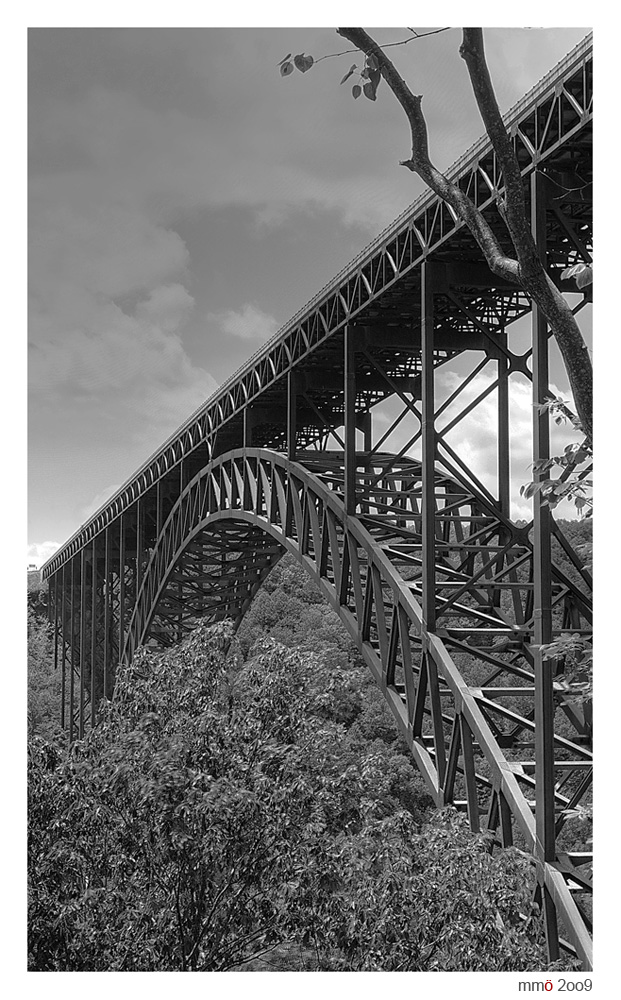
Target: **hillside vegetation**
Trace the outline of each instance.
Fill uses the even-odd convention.
[[[490,856],[487,838],[470,834],[464,817],[452,809],[436,811],[378,690],[337,618],[299,567],[286,557],[273,571],[234,638],[227,625],[197,628],[184,643],[161,654],[144,648],[118,679],[114,700],[104,708],[101,725],[67,752],[58,728],[59,692],[50,634],[36,599],[31,599],[29,658],[29,969],[56,971],[257,971],[541,970],[547,968],[542,924],[531,906],[535,871],[529,859],[515,848]]]

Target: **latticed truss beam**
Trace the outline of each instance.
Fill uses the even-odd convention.
[[[311,373],[324,349],[330,354],[330,340],[348,324],[373,325],[411,330],[418,325],[419,280],[421,262],[431,256],[446,265],[449,284],[462,288],[461,299],[488,326],[502,330],[531,307],[521,291],[503,288],[496,278],[491,294],[488,281],[483,280],[479,253],[466,229],[433,194],[424,194],[303,309],[179,429],[46,565],[46,573],[53,573],[92,539],[162,481],[169,482],[180,467],[196,458],[203,464],[214,455],[243,444],[242,412],[253,402],[271,403],[285,398],[288,372]],[[589,36],[505,117],[526,181],[536,169],[545,174],[554,209],[546,221],[551,273],[556,282],[563,268],[591,252],[591,200],[592,50]],[[486,214],[503,244],[507,243],[504,225],[496,207],[502,192],[502,176],[489,142],[485,137],[460,158],[449,173]],[[439,351],[444,337],[448,353],[463,350],[458,338],[474,330],[448,311],[437,334]],[[276,428],[253,444],[277,447],[282,436]],[[306,444],[320,435],[309,428]]]
[[[211,620],[238,617],[282,550],[293,552],[311,574],[349,629],[387,700],[439,805],[450,801],[467,809],[473,828],[499,829],[500,844],[510,844],[517,835],[536,857],[550,927],[560,905],[564,932],[586,964],[590,961],[588,931],[573,898],[577,883],[566,872],[565,891],[560,887],[556,843],[563,830],[565,811],[584,801],[591,786],[591,754],[583,719],[572,738],[555,731],[556,713],[538,718],[540,626],[535,616],[515,622],[514,602],[527,603],[533,590],[538,557],[527,537],[473,491],[467,494],[447,476],[436,473],[431,501],[431,545],[441,539],[441,558],[436,551],[431,576],[408,577],[414,550],[417,568],[424,566],[421,503],[424,464],[408,460],[375,459],[370,469],[366,454],[355,455],[353,516],[345,511],[346,462],[340,454],[312,458],[312,472],[300,461],[294,463],[272,452],[246,449],[220,458],[187,486],[158,540],[134,609],[123,655],[130,659],[136,645],[208,614]],[[177,600],[178,570],[187,551],[210,553],[212,537],[220,560],[222,540],[229,540],[225,571],[215,589],[207,581],[202,598],[196,578],[185,579],[182,601]],[[545,745],[550,748],[549,802],[554,849],[546,859],[540,846],[541,726],[547,727]],[[412,483],[389,523],[384,516],[386,489],[372,485],[384,476]],[[586,609],[588,597],[554,569],[551,579],[565,607]],[[402,551],[403,527],[396,533],[397,541],[387,545],[397,520],[411,525],[412,550]],[[563,608],[551,614],[550,638],[562,631]],[[464,546],[469,549],[470,577],[452,567],[462,564]],[[459,585],[460,603],[443,597],[448,585]],[[267,554],[257,562],[256,553],[262,544]],[[478,527],[483,518],[488,523],[484,537]],[[577,879],[583,891],[589,879]],[[511,640],[499,646],[498,636]],[[583,628],[590,623],[579,613]]]
[[[54,631],[54,658],[62,677],[62,720],[72,741],[94,724],[98,703],[112,696],[116,669],[144,641],[168,647],[202,621],[230,619],[238,625],[266,577],[285,550],[291,552],[317,583],[355,640],[403,733],[436,801],[466,810],[472,830],[488,829],[498,845],[518,844],[533,853],[551,958],[567,947],[591,966],[590,918],[581,898],[590,891],[587,855],[564,849],[566,812],[589,800],[592,776],[590,705],[559,704],[564,664],[542,659],[540,647],[565,630],[588,636],[591,626],[590,575],[547,511],[537,507],[533,523],[519,526],[510,521],[509,379],[522,376],[531,383],[535,405],[544,400],[548,386],[548,330],[534,310],[532,346],[521,355],[511,349],[510,326],[532,310],[524,293],[499,281],[480,260],[480,251],[446,206],[427,194],[408,210],[212,397],[44,567]],[[557,285],[564,266],[591,256],[591,50],[586,42],[509,115],[537,244]],[[499,168],[488,144],[480,142],[455,165],[454,175],[488,219],[504,246],[506,234],[496,203],[502,192]],[[494,400],[495,475],[483,482],[454,438]],[[549,457],[547,418],[534,409],[535,458]],[[552,535],[573,565],[572,581],[550,563]],[[382,424],[381,403],[391,400],[391,417]]]

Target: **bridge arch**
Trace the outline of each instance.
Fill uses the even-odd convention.
[[[179,570],[185,587],[193,578],[180,564],[192,543],[204,536],[207,548],[214,544],[214,528],[218,529],[216,548],[225,550],[232,558],[222,560],[217,570],[224,599],[213,604],[207,591],[203,608],[186,611],[188,618],[207,615],[213,620],[232,618],[236,628],[271,569],[286,551],[291,553],[313,579],[328,602],[338,614],[362,654],[406,738],[412,734],[414,708],[409,673],[398,684],[399,646],[421,636],[423,610],[392,563],[357,518],[346,517],[340,492],[328,488],[308,469],[272,451],[243,449],[226,454],[204,469],[189,483],[171,511],[149,561],[130,622],[122,659],[130,660],[137,646],[157,635],[156,620],[174,584],[175,570]],[[418,762],[433,784],[432,768],[425,752]],[[174,629],[174,619],[169,638],[174,642],[184,634]]]
[[[490,685],[474,684],[468,674],[473,656],[481,659],[494,678],[504,670],[514,678],[515,688],[505,688],[511,695],[534,700],[534,683],[530,686],[528,638],[523,619],[511,622],[499,598],[494,606],[485,603],[492,589],[475,564],[487,550],[461,561],[471,579],[468,586],[442,549],[472,550],[477,537],[489,542],[490,530],[511,535],[506,522],[494,521],[485,499],[467,492],[461,484],[437,473],[436,491],[445,491],[436,511],[438,523],[446,510],[445,525],[436,527],[438,547],[436,570],[461,596],[460,602],[440,597],[437,612],[448,606],[461,624],[455,629],[428,630],[419,597],[422,584],[403,573],[403,560],[417,566],[419,549],[402,540],[422,530],[415,489],[403,489],[388,503],[378,474],[366,476],[380,488],[363,490],[354,516],[345,513],[338,455],[315,454],[314,469],[267,449],[238,449],[216,459],[195,476],[179,496],[152,551],[130,621],[122,659],[128,662],[137,647],[150,639],[173,641],[193,624],[181,618],[232,618],[238,625],[266,576],[285,551],[291,552],[316,583],[349,632],[378,683],[437,805],[452,803],[466,810],[473,830],[490,829],[502,845],[512,845],[515,833],[531,852],[536,848],[536,820],[532,795],[534,780],[531,760],[516,762],[514,750],[529,745],[523,734],[535,736],[534,713],[526,706],[519,712],[496,702]],[[583,961],[590,962],[590,938],[565,879],[553,861],[543,864],[542,889],[551,895]],[[554,743],[567,771],[573,773],[569,801],[577,801],[590,785],[589,752],[582,739],[555,734]],[[507,569],[493,573],[493,589],[516,594],[516,566],[529,550],[518,528],[506,542]],[[402,487],[413,487],[421,467],[409,459],[400,473]],[[507,648],[500,654],[480,645],[483,634],[504,636]],[[575,611],[582,599],[557,572],[559,582]],[[470,645],[451,636],[451,631],[470,634]],[[388,465],[394,478],[394,455]]]
[[[538,309],[532,311],[532,348],[524,354],[511,335],[511,326],[533,306],[518,285],[502,285],[488,269],[465,227],[452,218],[435,195],[425,194],[368,246],[211,396],[50,559],[43,569],[54,628],[54,662],[61,672],[61,722],[70,742],[96,723],[98,704],[112,694],[115,666],[146,636],[169,642],[191,624],[185,614],[239,616],[280,553],[292,545],[358,642],[436,798],[467,809],[472,828],[488,827],[495,841],[509,845],[516,827],[534,853],[551,962],[567,947],[590,969],[590,850],[574,851],[563,828],[568,814],[584,801],[591,784],[590,722],[584,707],[562,700],[564,660],[550,661],[541,650],[563,632],[590,636],[590,574],[544,504],[534,504],[532,532],[510,522],[512,427],[509,390],[514,375],[532,378],[534,461],[546,463],[552,454],[543,402],[549,395],[548,332]],[[568,265],[591,257],[592,50],[589,37],[511,111],[507,118],[530,201],[533,236],[552,281],[571,292],[562,276]],[[500,192],[488,183],[500,170],[491,144],[482,139],[453,166],[454,177],[500,233],[503,228]],[[483,485],[452,433],[460,420],[482,415],[497,443],[495,475]],[[284,450],[299,460],[286,471],[273,458],[230,452],[243,445]],[[408,421],[417,429],[399,455],[378,455],[385,442],[398,440]],[[554,534],[570,563],[571,580],[550,566]],[[376,406],[392,398],[402,407],[388,428],[378,424]],[[189,538],[196,510],[207,502],[209,525]],[[176,514],[177,548],[172,532],[164,545],[165,520],[183,492]],[[448,398],[438,382],[444,365],[457,381]],[[565,176],[569,162],[581,184],[550,185],[552,178]],[[308,449],[337,440],[345,457]],[[424,467],[401,456],[420,442]],[[477,407],[495,396],[497,423]],[[357,531],[360,526],[371,539],[371,558]],[[191,490],[187,486],[205,465],[210,469]],[[328,499],[303,474],[314,473]],[[248,554],[251,540],[259,551],[254,561]],[[591,301],[587,288],[576,312]]]

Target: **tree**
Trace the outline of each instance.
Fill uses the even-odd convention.
[[[38,591],[33,604],[30,599],[33,592],[30,592],[27,614],[28,644],[27,652],[28,658],[28,737],[39,736],[58,744],[64,740],[60,722],[61,700],[61,683],[60,670],[54,670],[53,636],[51,627],[40,611],[42,606],[36,599]]]
[[[580,328],[567,301],[549,277],[539,256],[525,208],[524,189],[519,165],[509,136],[502,120],[485,56],[482,28],[463,28],[460,53],[466,64],[474,96],[486,130],[500,164],[505,186],[503,199],[499,206],[513,245],[515,257],[507,256],[484,215],[460,188],[435,167],[429,156],[427,126],[422,107],[422,96],[413,94],[384,48],[364,29],[340,27],[336,31],[365,55],[365,65],[361,75],[362,85],[354,86],[354,98],[362,92],[373,101],[380,82],[383,78],[405,113],[410,128],[411,155],[401,164],[419,175],[429,188],[450,205],[457,215],[468,227],[493,273],[522,287],[543,312],[559,347],[569,380],[582,429],[588,441],[592,441],[592,364]],[[294,66],[304,73],[314,64],[313,57],[302,54],[290,61],[288,56],[281,64],[281,75],[289,75]],[[342,83],[355,71],[352,66]]]
[[[451,809],[430,815],[430,800],[412,763],[391,740],[365,740],[362,728],[328,718],[318,690],[330,667],[271,641],[264,642],[244,664],[229,653],[230,627],[200,627],[179,647],[160,653],[143,648],[119,675],[114,700],[105,707],[102,723],[64,755],[40,738],[31,739],[29,751],[29,969],[56,971],[206,971],[266,967],[343,971],[437,969],[544,969],[544,940],[540,924],[529,908],[536,873],[528,857],[514,850],[490,857],[485,838],[471,836],[464,818]]]

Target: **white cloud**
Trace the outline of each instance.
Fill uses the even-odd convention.
[[[138,304],[136,311],[137,317],[153,323],[166,332],[173,332],[184,322],[194,306],[194,299],[181,284],[171,284],[157,287],[151,290],[147,299]]]
[[[126,311],[109,298],[97,296],[68,285],[64,295],[57,297],[55,311],[46,302],[44,306],[33,305],[30,318],[31,344],[29,371],[30,388],[35,399],[63,397],[66,403],[78,396],[96,398],[104,393],[112,393],[115,405],[139,410],[146,405],[145,413],[157,411],[159,419],[172,411],[174,425],[182,421],[190,410],[215,390],[217,384],[209,372],[193,364],[182,345],[181,334],[193,310],[194,300],[181,284],[155,285],[144,299]]]
[[[497,446],[498,438],[497,393],[493,391],[483,400],[446,435],[446,440],[464,463],[494,496],[497,490]],[[511,518],[529,520],[532,516],[532,501],[524,499],[519,492],[520,486],[532,480],[532,384],[521,377],[511,377],[509,381],[511,483]],[[491,373],[483,372],[466,387],[438,421],[439,430],[445,426],[496,379]],[[398,452],[420,427],[414,417],[406,417],[382,447],[389,451]],[[440,405],[463,382],[464,373],[444,370],[438,373],[436,384],[436,406]],[[382,434],[400,411],[400,404],[393,398],[374,411],[374,425],[376,438]],[[569,425],[556,426],[551,422],[551,454],[561,454],[565,446],[576,439],[576,434]],[[560,517],[574,517],[576,511],[566,503],[556,508],[555,514]],[[551,392],[571,400],[566,393],[551,385]],[[420,444],[411,451],[412,457],[420,457]],[[440,449],[442,457],[447,453]]]
[[[255,306],[247,303],[239,310],[229,310],[219,313],[209,313],[207,319],[218,323],[224,332],[229,335],[243,340],[264,342],[276,333],[280,325],[276,319]]]
[[[493,495],[497,488],[497,443],[498,437],[497,394],[494,390],[481,402],[447,435],[447,441]],[[533,413],[531,383],[520,377],[511,377],[509,381],[511,483],[511,514],[514,519],[530,519],[532,515],[532,501],[524,500],[519,491],[521,486],[532,479],[532,435]],[[469,404],[496,378],[484,372],[464,389],[453,406],[446,411],[444,422],[448,423],[457,410]],[[567,444],[576,440],[576,434],[570,425],[551,425],[551,454],[559,454]],[[440,392],[448,396],[462,382],[462,376],[453,372],[446,372],[439,380]],[[572,516],[575,512],[565,505],[556,510],[557,516]],[[566,396],[555,385],[550,385],[551,394]]]
[[[67,283],[92,294],[116,298],[151,287],[183,269],[188,263],[188,251],[179,235],[148,215],[128,191],[121,188],[116,192],[109,179],[95,170],[76,175],[69,173],[32,179],[30,190],[30,272],[34,295],[44,295],[47,302],[62,303]]]
[[[60,547],[60,543],[53,541],[45,541],[41,543],[36,543],[28,545],[27,554],[27,564],[35,564],[39,569]]]
[[[271,78],[265,73],[260,88],[278,98],[278,108],[271,111],[265,103],[261,105],[261,129],[256,126],[257,99],[250,101],[247,93],[234,109],[220,91],[206,93],[202,115],[174,109],[156,110],[134,94],[96,86],[75,98],[47,102],[44,118],[33,120],[31,144],[45,149],[62,144],[77,151],[76,162],[84,161],[81,167],[45,178],[45,189],[56,193],[51,205],[80,204],[82,213],[99,214],[111,210],[121,231],[136,225],[135,212],[161,222],[172,214],[203,207],[220,208],[243,206],[253,208],[260,220],[278,224],[293,210],[318,207],[338,213],[345,224],[361,224],[371,233],[390,222],[416,194],[416,182],[397,163],[408,150],[407,129],[403,127],[398,106],[387,103],[381,118],[370,109],[350,108],[343,94],[336,109],[331,86],[297,91],[279,87],[276,95],[271,94]],[[87,243],[89,238],[70,217],[66,224],[75,241]],[[301,124],[292,118],[283,129],[283,111],[297,101]],[[375,139],[370,148],[364,136],[371,125]],[[160,251],[164,231],[159,231],[153,251]],[[82,266],[90,270],[91,254]],[[228,78],[221,91],[231,86]]]
[[[34,115],[32,153],[59,145],[73,150],[74,169],[38,172],[30,185],[30,251],[29,380],[33,428],[52,414],[75,412],[83,427],[76,425],[70,435],[77,441],[88,423],[103,422],[123,447],[129,441],[143,442],[150,451],[218,386],[212,375],[190,358],[182,339],[194,310],[194,299],[185,286],[190,255],[182,238],[162,221],[162,206],[170,201],[170,188],[163,179],[175,153],[157,148],[156,115],[150,114],[129,95],[90,90],[76,101],[50,101],[45,115]]]

